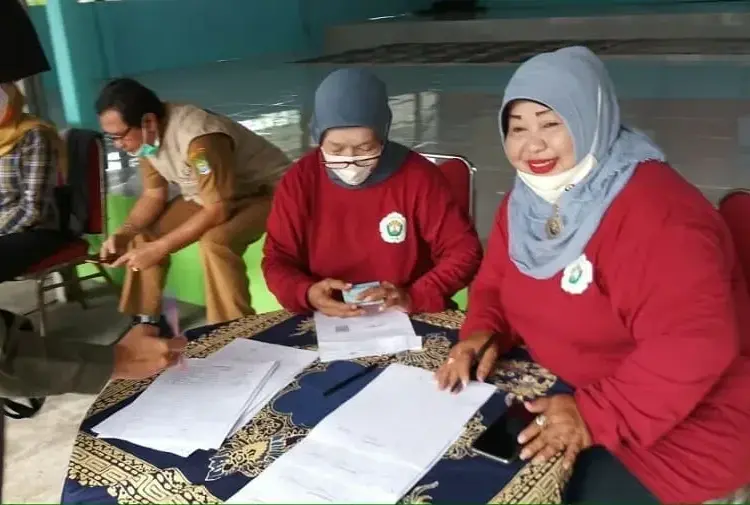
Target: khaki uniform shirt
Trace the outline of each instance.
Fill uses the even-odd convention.
[[[291,162],[281,150],[262,137],[229,118],[211,113],[191,105],[168,104],[168,116],[157,155],[141,158],[141,167],[145,188],[165,187],[168,181],[177,184],[184,198],[202,205],[219,202],[236,203],[261,194],[269,194]]]

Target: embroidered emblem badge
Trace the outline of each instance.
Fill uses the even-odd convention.
[[[588,287],[593,281],[593,266],[584,253],[578,259],[566,266],[563,272],[561,280],[561,287],[565,292],[576,295],[584,293]]]
[[[391,212],[380,221],[379,229],[382,238],[385,242],[394,244],[404,242],[406,235],[406,218],[401,214],[397,212]]]

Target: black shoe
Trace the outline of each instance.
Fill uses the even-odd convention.
[[[14,419],[21,419],[30,418],[37,414],[44,404],[46,398],[29,398],[25,401],[29,404],[27,405],[23,403],[7,399],[4,400],[4,415]]]

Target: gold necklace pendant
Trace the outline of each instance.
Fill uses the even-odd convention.
[[[562,218],[559,216],[557,204],[554,207],[554,213],[546,222],[545,226],[545,230],[549,239],[553,239],[558,237],[562,231],[563,225]]]

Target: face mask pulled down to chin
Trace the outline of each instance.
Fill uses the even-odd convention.
[[[155,139],[153,144],[144,141],[138,149],[132,152],[128,152],[127,154],[133,157],[143,157],[154,156],[159,152],[160,142],[157,136]],[[144,137],[145,139],[145,132]]]
[[[333,168],[329,167],[338,178],[344,183],[350,186],[358,186],[365,182],[369,177],[374,169],[375,163],[367,167],[359,167],[355,165],[349,165],[345,168]],[[351,163],[364,160],[372,159],[373,155],[357,156],[347,156],[333,155],[322,151],[324,159],[327,163]]]

